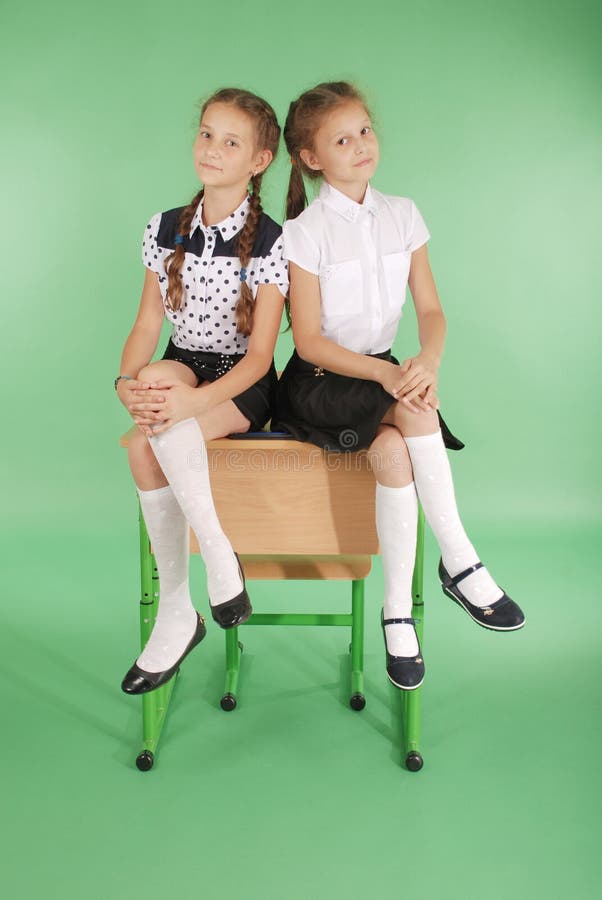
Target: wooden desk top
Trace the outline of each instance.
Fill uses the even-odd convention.
[[[298,555],[368,555],[379,553],[375,525],[375,479],[369,465],[366,451],[339,453],[326,451],[312,444],[286,439],[241,439],[221,438],[207,443],[209,473],[214,501],[220,521],[234,548],[241,554]],[[134,428],[121,437],[121,446],[126,446]],[[197,550],[196,541],[191,534],[191,550]]]

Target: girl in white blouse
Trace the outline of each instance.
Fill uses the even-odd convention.
[[[289,260],[290,304],[295,350],[281,378],[272,428],[289,430],[298,439],[310,441],[335,452],[367,448],[376,477],[376,520],[385,577],[383,622],[388,678],[401,689],[416,689],[424,678],[424,663],[411,614],[411,589],[417,525],[417,495],[441,549],[439,572],[443,590],[481,626],[502,632],[523,627],[525,615],[493,580],[467,537],[458,514],[446,448],[459,449],[463,446],[449,431],[438,412],[437,377],[445,336],[445,321],[428,260],[426,243],[430,236],[419,210],[411,199],[381,194],[369,185],[379,160],[379,146],[363,96],[349,83],[323,83],[301,95],[290,107],[283,133],[292,164],[284,229],[285,257]],[[418,319],[420,351],[400,364],[391,353],[408,284]],[[307,208],[303,176],[323,179],[318,196]]]
[[[212,617],[225,629],[245,621],[252,611],[238,559],[219,523],[211,495],[205,440],[262,427],[269,418],[276,384],[273,353],[288,284],[280,226],[262,212],[260,194],[261,177],[277,152],[280,130],[273,110],[263,99],[240,89],[224,89],[214,94],[203,106],[192,157],[202,188],[188,205],[154,216],[146,227],[142,257],[147,270],[138,315],[124,348],[115,390],[140,429],[129,444],[129,461],[158,568],[161,594],[157,618],[146,646],[121,683],[124,691],[133,695],[148,692],[169,681],[186,655],[206,636],[204,620],[191,605],[188,579],[190,526],[195,531],[205,566]],[[152,362],[164,316],[172,323],[172,334],[162,360]]]

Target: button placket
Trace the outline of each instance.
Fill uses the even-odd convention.
[[[201,226],[201,230],[204,237],[204,244],[202,253],[200,259],[201,264],[198,268],[201,273],[198,279],[198,295],[201,305],[199,312],[199,329],[201,333],[201,339],[205,337],[206,325],[208,279],[207,274],[211,265],[215,244],[215,236],[212,230]]]
[[[379,282],[378,259],[378,247],[377,249],[371,218],[367,217],[363,223],[365,235],[365,246],[369,262],[369,280],[371,299],[380,297]],[[382,311],[379,303],[370,302],[374,323],[371,330],[374,336],[377,336],[382,320]]]

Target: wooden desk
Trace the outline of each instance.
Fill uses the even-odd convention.
[[[375,526],[375,478],[369,466],[366,451],[345,454],[325,451],[311,444],[285,439],[240,439],[223,438],[207,442],[208,463],[214,503],[224,531],[242,559],[247,578],[363,578],[370,570],[370,560],[353,558],[378,554],[378,541]],[[199,553],[196,538],[191,531],[191,552]],[[121,438],[121,446],[126,446],[133,429]]]

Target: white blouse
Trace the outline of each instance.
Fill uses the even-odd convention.
[[[342,346],[358,353],[375,354],[388,350],[393,344],[405,300],[412,253],[431,237],[421,215],[413,201],[408,198],[385,195],[368,186],[363,203],[359,204],[323,181],[318,197],[295,219],[286,221],[283,227],[284,257],[309,272],[319,276],[321,299],[321,334]]]

